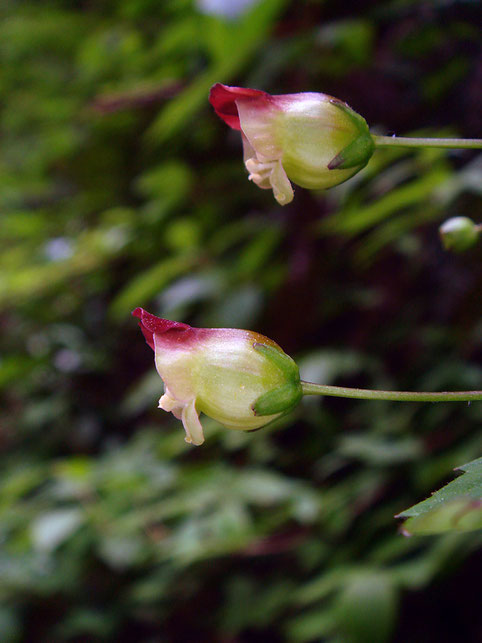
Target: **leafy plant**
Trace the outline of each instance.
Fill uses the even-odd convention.
[[[353,388],[447,391],[480,389],[480,243],[461,255],[444,252],[438,236],[438,224],[455,216],[479,220],[480,162],[473,151],[377,149],[366,167],[351,180],[322,194],[298,189],[293,203],[280,209],[269,194],[248,183],[241,162],[241,143],[216,117],[207,101],[209,86],[216,81],[283,94],[310,90],[340,97],[365,117],[378,134],[473,137],[479,127],[477,9],[473,3],[353,2],[259,0],[235,18],[209,12],[192,0],[125,0],[98,2],[7,0],[0,4],[0,399],[0,637],[2,641],[256,641],[417,640],[478,640],[480,530],[403,538],[393,517],[448,481],[454,466],[480,458],[481,404],[437,404],[307,398],[287,415],[252,435],[225,430],[213,420],[203,420],[207,443],[200,450],[188,449],[176,421],[156,408],[163,386],[130,312],[137,306],[196,327],[249,328],[274,339],[299,364],[302,380]]]
[[[407,519],[404,525],[404,531],[408,534],[431,534],[449,531],[461,531],[482,529],[482,457],[456,468],[456,471],[464,472],[461,476],[433,493],[431,497],[400,513],[397,517]]]

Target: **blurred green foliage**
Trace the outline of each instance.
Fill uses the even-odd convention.
[[[422,502],[401,513],[398,517],[409,518],[404,525],[404,530],[410,534],[430,534],[456,530],[461,531],[482,529],[482,457],[457,468],[466,474],[454,480]]]
[[[212,82],[259,87],[270,92],[323,91],[347,101],[381,133],[480,136],[477,4],[460,0],[430,3],[402,0],[359,2],[260,0],[234,18],[204,12],[191,0],[4,1],[0,8],[0,400],[0,637],[2,641],[354,641],[477,641],[481,625],[477,595],[480,532],[404,539],[393,517],[451,479],[452,469],[481,455],[481,403],[428,405],[308,399],[288,417],[253,435],[226,430],[206,420],[206,445],[195,450],[185,445],[180,424],[155,407],[163,387],[153,367],[153,357],[129,313],[136,306],[199,326],[240,326],[265,333],[298,359],[305,380],[356,386],[428,390],[480,389],[482,340],[480,246],[459,257],[443,253],[436,230],[441,221],[456,214],[480,221],[480,159],[472,152],[380,150],[357,177],[323,195],[296,190],[295,201],[284,209],[246,180],[239,141],[212,113],[206,99]]]

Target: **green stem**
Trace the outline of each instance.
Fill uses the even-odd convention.
[[[304,395],[310,395],[331,396],[361,399],[398,401],[421,402],[426,402],[473,401],[482,400],[482,391],[433,392],[421,392],[391,391],[350,388],[335,386],[323,385],[302,381],[302,390]]]
[[[468,139],[446,138],[426,138],[406,137],[384,136],[372,135],[374,142],[377,147],[384,146],[420,147],[444,148],[461,149],[477,149],[482,148],[482,139]]]

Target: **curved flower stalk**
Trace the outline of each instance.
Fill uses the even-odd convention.
[[[209,99],[216,112],[231,128],[241,131],[245,165],[249,173],[249,179],[263,189],[272,189],[276,199],[282,206],[293,200],[293,191],[290,180],[296,184],[309,189],[325,189],[346,181],[366,165],[374,150],[375,146],[366,121],[342,101],[322,93],[304,93],[280,95],[271,95],[260,90],[228,86],[218,83],[212,87]]]
[[[164,383],[164,393],[159,401],[159,407],[174,414],[183,424],[186,434],[185,441],[198,446],[204,442],[203,430],[198,414],[203,413],[219,422],[228,428],[248,431],[260,428],[293,408],[302,397],[298,366],[275,342],[255,332],[236,329],[215,329],[195,328],[188,325],[159,318],[138,307],[132,314],[140,319],[139,325],[149,346],[154,350],[156,368]]]

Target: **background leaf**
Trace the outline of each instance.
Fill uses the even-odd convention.
[[[403,530],[408,534],[431,534],[449,531],[461,531],[482,529],[482,457],[457,468],[463,474],[434,493],[431,497],[400,513],[397,517],[407,519],[403,526]]]

